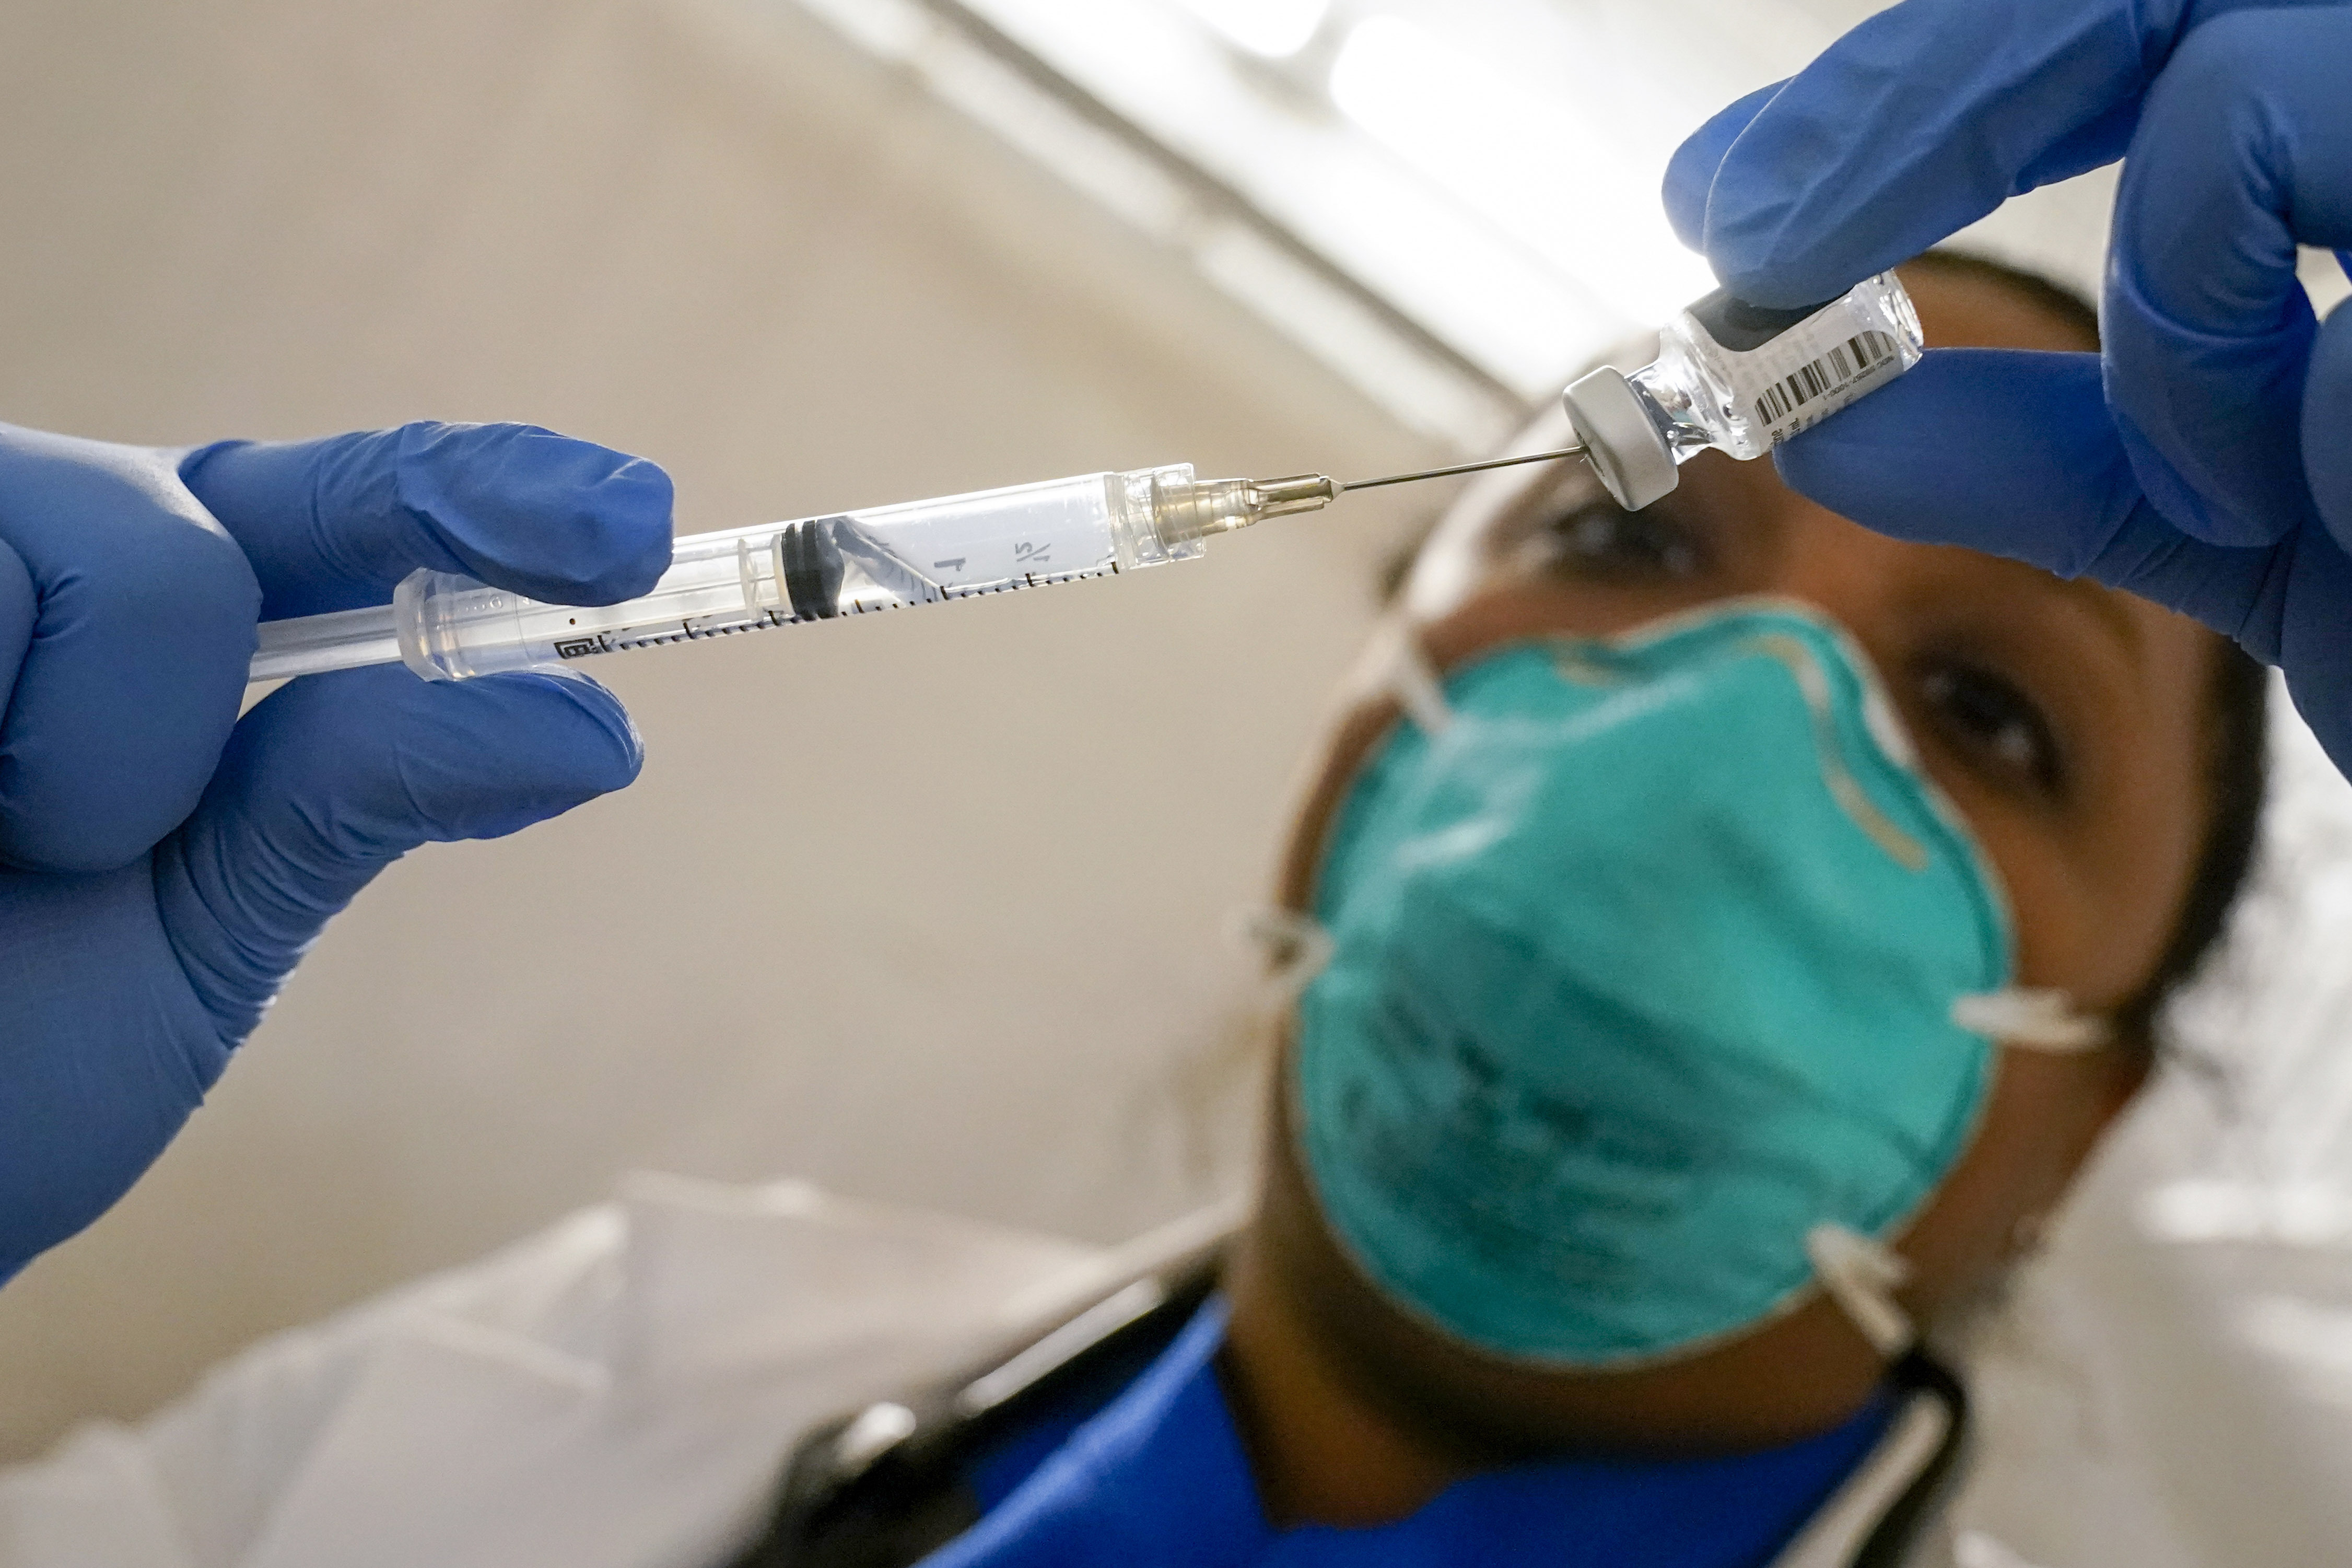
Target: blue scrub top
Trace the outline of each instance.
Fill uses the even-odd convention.
[[[1481,1473],[1454,1485],[1409,1518],[1381,1527],[1275,1529],[1266,1520],[1213,1363],[1225,1330],[1225,1303],[1213,1297],[1157,1362],[1109,1404],[1046,1452],[1035,1435],[1012,1447],[976,1479],[984,1500],[1002,1494],[977,1526],[926,1560],[924,1568],[1402,1568],[1476,1563],[1486,1568],[1542,1563],[1548,1568],[1755,1568],[1769,1563],[1881,1440],[1894,1412],[1884,1395],[1839,1429],[1785,1447],[1727,1458],[1670,1461],[1569,1459]]]

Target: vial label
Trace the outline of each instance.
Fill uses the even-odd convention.
[[[1858,321],[1848,298],[1795,310],[1774,310],[1748,305],[1719,291],[1693,306],[1688,313],[1703,332],[1710,363],[1739,416],[1753,419],[1758,445],[1769,447],[1810,426],[1901,374],[1909,362],[1895,333]]]

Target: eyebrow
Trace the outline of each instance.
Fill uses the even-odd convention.
[[[1573,458],[1556,465],[1530,466],[1528,485],[1502,508],[1497,532],[1517,532],[1538,525],[1543,512],[1563,505],[1578,507],[1612,500],[1590,466]],[[2015,563],[2033,572],[2042,584],[2065,600],[2070,600],[2095,621],[2103,624],[2127,657],[2137,660],[2146,648],[2145,625],[2132,611],[2128,595],[2088,577],[2065,578],[2025,563]],[[1681,488],[1659,504],[1682,508],[1703,518],[1735,501],[1724,497],[1708,497]]]

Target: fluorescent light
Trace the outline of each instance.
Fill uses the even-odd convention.
[[[1296,54],[1312,39],[1331,10],[1330,0],[1182,0],[1186,7],[1229,41],[1250,53],[1276,60]]]
[[[1653,124],[1610,124],[1611,115],[1588,115],[1565,98],[1545,95],[1509,77],[1497,62],[1475,55],[1416,23],[1395,16],[1375,16],[1351,30],[1332,68],[1329,91],[1345,114],[1419,174],[1581,283],[1602,305],[1632,322],[1659,321],[1716,285],[1705,263],[1675,240],[1664,218],[1658,188],[1672,140]]]
[[[1714,284],[1667,231],[1657,190],[1667,156],[1688,126],[1766,76],[1789,74],[1827,38],[1793,0],[798,0],[1128,221],[1407,422],[1466,451],[1482,451],[1591,355],[1663,321]],[[1328,70],[1317,50],[1333,34],[1330,111],[1299,91]],[[1256,68],[1261,58],[1288,53],[1282,71]]]

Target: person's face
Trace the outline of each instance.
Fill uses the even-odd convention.
[[[1806,602],[1846,626],[1871,657],[1918,744],[1925,768],[1965,816],[1999,871],[2013,907],[2020,984],[2063,989],[2085,1012],[2110,1013],[2137,996],[2154,973],[2185,899],[2208,819],[2202,783],[2212,640],[2191,622],[2121,594],[1970,552],[1893,542],[1830,513],[1781,485],[1769,461],[1741,464],[1710,452],[1685,467],[1679,490],[1639,515],[1618,510],[1579,463],[1474,489],[1448,519],[1408,583],[1406,605],[1430,658],[1443,670],[1529,637],[1619,633],[1671,612],[1739,595],[1771,595]],[[1815,1428],[1852,1407],[1876,1375],[1876,1361],[1832,1309],[1819,1302],[1719,1350],[1652,1372],[1535,1378],[1454,1349],[1327,1279],[1346,1317],[1395,1320],[1349,1331],[1365,1353],[1443,1366],[1499,1394],[1507,1375],[1535,1441],[1554,1423],[1564,1436],[1649,1442],[1767,1439]],[[1906,1300],[1922,1315],[1987,1279],[2049,1207],[2143,1075],[2147,1041],[2125,1041],[2071,1058],[2006,1047],[1979,1130],[1967,1154],[1898,1246],[1916,1271]],[[1907,277],[1931,343],[2059,349],[2084,348],[2071,329],[1990,282],[1921,270]],[[1393,700],[1370,692],[1344,714],[1289,844],[1281,896],[1292,908],[1309,908],[1324,834],[1359,767],[1395,721]],[[1305,1194],[1294,1161],[1279,1154],[1272,1185]]]

